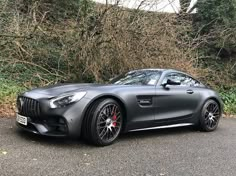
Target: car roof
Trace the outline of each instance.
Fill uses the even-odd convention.
[[[163,69],[157,68],[149,68],[147,69],[138,69],[129,71],[128,73],[136,72],[141,71],[157,71],[161,72],[161,73],[163,76],[172,72],[174,72],[186,75],[187,76],[188,76],[197,81],[201,84],[204,85],[202,82],[195,78],[191,75],[185,72],[173,69],[169,69],[161,68]]]
[[[163,71],[168,72],[166,71],[170,72],[168,71],[180,72],[180,71],[172,69],[166,69],[154,68],[150,68],[148,69],[142,69],[132,70],[132,72],[135,71],[158,71],[165,72]],[[183,72],[182,71],[182,73],[183,73]]]
[[[195,79],[192,75],[189,74],[178,70],[172,69],[164,69],[154,68],[150,68],[148,69],[139,69],[130,71],[130,72],[141,71],[159,71],[163,73],[167,74],[171,72],[181,73],[182,74],[186,75]]]

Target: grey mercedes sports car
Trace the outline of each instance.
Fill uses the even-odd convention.
[[[120,133],[142,130],[193,125],[197,126],[204,131],[212,131],[217,128],[223,109],[222,101],[217,93],[189,75],[179,71],[168,69],[144,69],[140,70],[135,70],[121,75],[113,79],[107,84],[59,84],[41,88],[37,88],[19,95],[17,99],[17,111],[16,124],[21,128],[30,132],[42,135],[63,137],[67,136],[74,137],[82,137],[93,144],[103,146],[111,144],[116,140]]]

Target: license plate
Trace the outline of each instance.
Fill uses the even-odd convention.
[[[27,117],[19,115],[20,114],[16,114],[16,121],[21,124],[27,126]]]

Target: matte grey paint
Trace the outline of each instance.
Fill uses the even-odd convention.
[[[198,87],[188,87],[172,86],[168,85],[165,89],[161,84],[166,75],[172,72],[183,73],[175,70],[162,70],[162,75],[156,86],[113,85],[91,84],[61,84],[39,88],[26,92],[20,96],[28,97],[34,99],[40,102],[41,110],[41,114],[44,118],[56,116],[62,117],[66,120],[68,127],[68,133],[64,136],[79,137],[81,133],[81,128],[83,123],[83,119],[88,108],[95,101],[100,98],[109,97],[116,99],[123,106],[125,114],[125,122],[123,132],[145,128],[150,128],[160,126],[184,123],[198,124],[202,106],[207,99],[215,99],[220,105],[222,110],[223,108],[222,101],[217,93],[211,89],[204,86],[203,84]],[[78,91],[85,91],[88,93],[78,102],[62,108],[54,109],[49,108],[49,100],[62,94],[75,92]],[[29,131],[43,135],[56,136],[49,133],[42,126],[43,124],[31,123],[36,127],[36,131],[28,129],[18,124],[22,128]]]

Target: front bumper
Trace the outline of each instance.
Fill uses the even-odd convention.
[[[65,137],[69,135],[68,127],[65,120],[61,120],[64,118],[54,118],[56,117],[50,118],[50,121],[47,120],[47,119],[35,121],[33,120],[29,117],[27,117],[27,121],[28,121],[27,125],[25,125],[21,124],[16,121],[16,125],[20,128],[24,130],[32,133],[46,136],[59,137]]]
[[[21,115],[27,117],[27,122],[28,122],[26,126],[21,124],[16,121],[16,124],[19,128],[32,133],[46,136],[59,137],[71,137],[76,138],[80,136],[81,132],[82,124],[84,115],[87,108],[88,107],[91,100],[87,98],[83,98],[78,102],[74,104],[69,105],[63,108],[53,109],[52,110],[49,106],[49,101],[45,99],[35,99],[39,102],[40,106],[40,115],[36,117],[31,116],[31,114],[34,115],[34,113],[29,113],[29,115],[25,115],[24,111],[18,113]],[[30,97],[28,96],[27,98],[35,100],[34,98],[35,97]],[[31,110],[31,111],[35,111],[32,109],[30,105]]]

